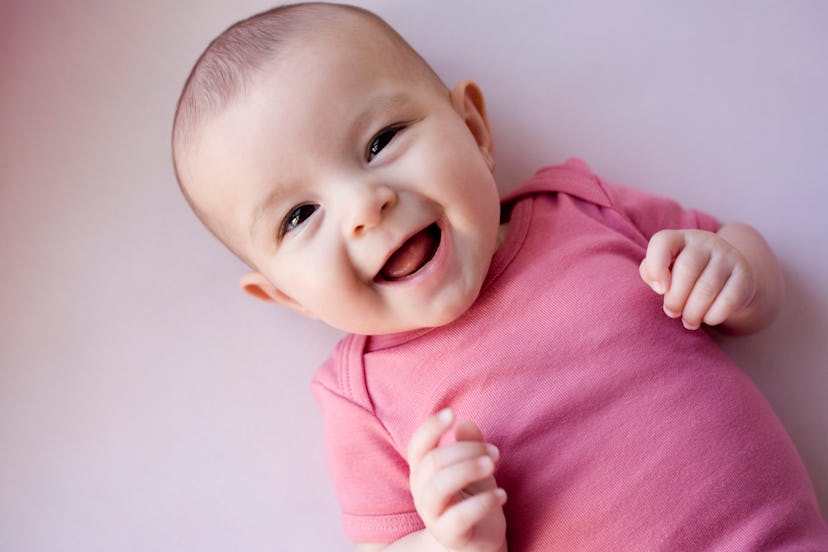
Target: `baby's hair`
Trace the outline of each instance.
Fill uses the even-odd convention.
[[[211,42],[195,63],[185,83],[178,101],[173,124],[172,139],[173,161],[177,180],[183,194],[201,221],[220,240],[226,242],[195,204],[185,185],[181,162],[188,141],[192,139],[201,124],[227,107],[230,103],[244,94],[246,88],[257,74],[264,71],[283,45],[298,34],[324,28],[326,23],[334,22],[338,16],[348,13],[359,16],[372,23],[400,49],[404,59],[425,77],[443,86],[438,76],[422,57],[389,25],[376,14],[355,6],[317,2],[309,2],[279,6],[244,19],[232,25]]]

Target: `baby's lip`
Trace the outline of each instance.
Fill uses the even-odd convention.
[[[407,236],[396,248],[389,252],[382,266],[374,278],[374,282],[396,282],[407,278],[415,274],[432,260],[438,249],[442,238],[442,232],[437,223],[434,222]]]

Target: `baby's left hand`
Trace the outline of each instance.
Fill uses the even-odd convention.
[[[753,269],[742,254],[718,234],[701,230],[661,230],[650,239],[646,255],[639,268],[642,279],[657,293],[664,296],[663,307],[666,314],[672,318],[681,317],[684,327],[691,330],[698,329],[702,323],[712,326],[721,324],[748,306],[756,295],[757,283]]]

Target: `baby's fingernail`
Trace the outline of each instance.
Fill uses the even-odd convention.
[[[669,317],[674,319],[679,317],[680,313],[673,311],[666,306],[664,306],[663,309],[666,315]]]
[[[495,494],[500,503],[503,504],[505,503],[507,499],[507,495],[505,490],[501,488],[497,488],[496,490],[495,488]]]
[[[656,294],[663,295],[665,292],[664,285],[660,282],[656,281],[651,283],[651,287]]]
[[[488,455],[488,456],[492,458],[496,462],[500,457],[499,449],[494,445],[488,443],[486,447]]]
[[[451,408],[445,408],[439,412],[437,416],[440,423],[445,425],[451,422],[453,418],[453,412]]]
[[[697,330],[700,326],[697,324],[691,324],[685,320],[683,319],[682,318],[682,323],[685,329],[690,330]]]

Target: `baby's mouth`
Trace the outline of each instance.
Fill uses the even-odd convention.
[[[396,281],[407,277],[415,273],[428,263],[434,256],[440,244],[441,238],[441,231],[437,223],[433,223],[411,237],[394,252],[382,267],[376,279],[380,281]]]

